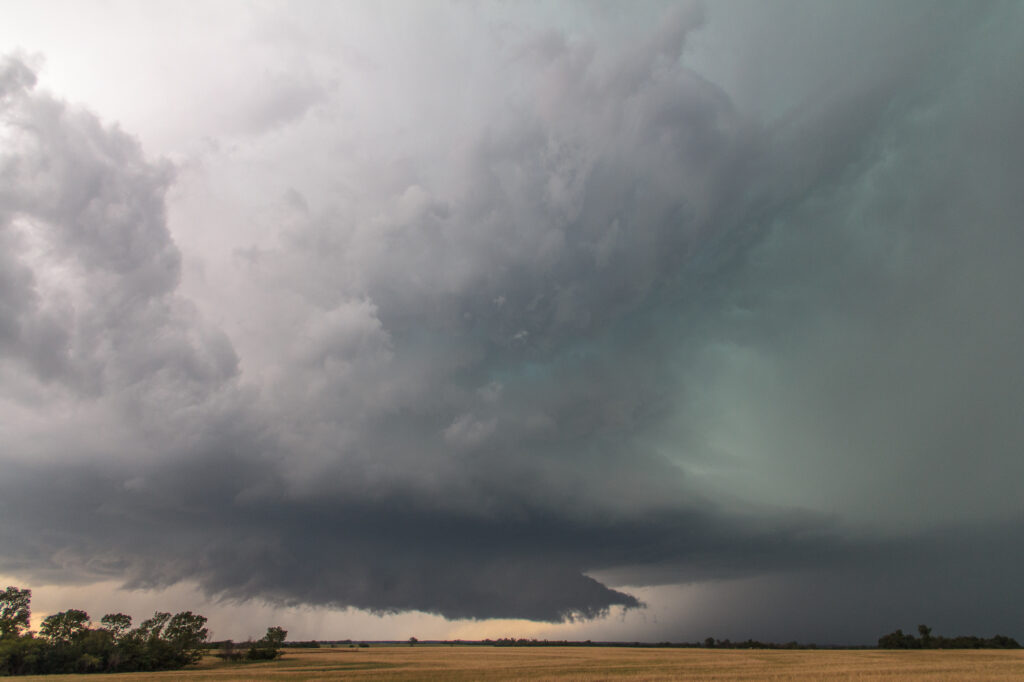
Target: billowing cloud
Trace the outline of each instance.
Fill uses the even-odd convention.
[[[209,140],[183,140],[170,161],[153,161],[131,135],[44,90],[24,58],[8,56],[0,73],[0,352],[1,514],[0,571],[48,581],[119,580],[142,588],[194,581],[214,596],[390,611],[420,610],[455,618],[585,619],[643,604],[623,586],[766,579],[780,596],[812,583],[827,593],[841,576],[919,621],[920,590],[941,587],[945,569],[972,574],[959,557],[970,548],[982,573],[998,563],[999,538],[1019,534],[1021,356],[1020,272],[1022,145],[1015,123],[1024,108],[1024,80],[1006,65],[1019,55],[1019,9],[1002,5],[950,9],[929,4],[826,10],[785,2],[772,6],[644,5],[627,21],[610,9],[473,6],[434,11],[326,5],[302,17],[272,5],[247,15],[244,61],[214,68],[209,82],[262,65],[261,77],[229,91],[206,114]],[[789,615],[772,636],[824,622],[824,599]],[[869,639],[879,626],[864,614],[830,634]],[[1011,584],[998,570],[992,585],[966,581],[981,602]],[[838,36],[862,29],[869,53]],[[745,31],[745,10],[771,30]],[[813,23],[824,37],[804,37],[802,21]],[[716,63],[727,37],[740,47]]]

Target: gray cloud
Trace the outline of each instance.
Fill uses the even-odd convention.
[[[11,57],[0,72],[4,150],[0,156],[0,418],[5,434],[0,504],[5,520],[0,570],[57,581],[121,577],[132,586],[158,586],[195,579],[212,595],[392,611],[417,609],[454,617],[590,618],[640,602],[616,587],[739,579],[772,583],[765,607],[725,600],[730,614],[747,609],[751,622],[790,599],[781,624],[745,636],[790,638],[818,627],[827,637],[869,639],[891,625],[865,609],[840,628],[822,614],[853,605],[841,598],[801,599],[801,584],[832,596],[843,581],[863,587],[891,620],[908,614],[955,572],[981,604],[1009,589],[998,548],[1019,535],[1020,352],[1020,193],[1024,80],[1003,66],[1019,56],[1018,9],[997,4],[969,10],[913,3],[889,22],[875,7],[798,15],[823,31],[810,47],[794,47],[782,17],[740,42],[763,64],[718,86],[703,38],[742,29],[726,9],[643,7],[616,39],[601,24],[575,31],[573,10],[538,18],[506,8],[467,9],[395,20],[387,7],[335,41],[328,6],[315,22],[262,16],[271,45],[305,46],[297,77],[260,103],[250,98],[229,142],[178,168],[146,159],[134,138],[34,87],[33,70]],[[864,55],[838,36],[849,27],[877,28]],[[967,623],[965,601],[951,600],[935,617]],[[782,67],[776,101],[751,103]]]

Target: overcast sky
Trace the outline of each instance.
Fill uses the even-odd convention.
[[[0,578],[34,589],[34,615],[85,607],[95,619],[110,611],[195,610],[210,616],[215,637],[247,638],[280,623],[296,638],[527,637],[635,640],[757,639],[860,643],[925,621],[939,633],[1024,636],[1024,494],[1024,68],[1024,6],[1016,2],[835,2],[775,0],[694,3],[258,2],[0,2]]]

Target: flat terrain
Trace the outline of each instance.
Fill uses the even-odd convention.
[[[433,646],[412,647],[388,647],[288,650],[281,660],[253,664],[226,663],[209,656],[190,670],[161,673],[13,678],[22,680],[72,678],[98,682],[125,682],[135,679],[184,680],[188,682],[242,680],[321,680],[342,679],[409,680],[600,680],[619,679],[642,680],[809,680],[828,679],[855,680],[1024,680],[1024,651],[973,650],[963,651],[818,651],[731,650],[554,647],[549,648],[457,647]]]

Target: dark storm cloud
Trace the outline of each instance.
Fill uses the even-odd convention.
[[[168,165],[147,161],[133,138],[33,87],[33,71],[11,58],[1,72],[4,147],[0,157],[0,417],[4,432],[0,571],[60,581],[116,577],[145,588],[191,579],[218,596],[396,611],[417,609],[454,617],[589,618],[639,601],[615,586],[766,578],[794,607],[767,632],[782,639],[850,602],[842,598],[802,599],[801,585],[830,596],[845,579],[893,619],[921,605],[953,575],[979,603],[994,604],[993,590],[1013,590],[996,549],[1005,541],[1019,555],[1021,404],[1020,306],[1022,141],[1016,127],[1024,105],[1013,5],[963,9],[910,3],[889,21],[877,7],[822,17],[791,13],[792,27],[749,35],[751,55],[798,53],[801,20],[837,36],[852,25],[870,32],[871,55],[860,55],[839,39],[791,61],[776,101],[746,112],[743,99],[688,66],[687,45],[714,26],[716,10],[674,9],[612,42],[553,28],[533,29],[454,12],[387,27],[399,33],[329,88],[303,68],[294,93],[248,108],[253,138],[204,161],[210,181],[242,178],[257,206],[267,185],[286,197],[273,243],[236,232],[224,290],[182,293],[182,254],[168,230],[164,202],[175,176]],[[830,635],[870,638],[878,626],[866,610]],[[722,611],[760,618],[771,606],[748,601]],[[308,27],[310,63],[326,60],[316,39],[322,23]],[[963,596],[942,617],[967,613]]]
[[[184,464],[177,462],[158,473],[159,487],[123,483],[123,471],[64,464],[51,467],[9,467],[3,504],[6,518],[18,518],[17,531],[6,528],[2,538],[9,552],[4,570],[25,571],[57,581],[123,577],[130,587],[159,587],[184,579],[199,580],[206,589],[227,599],[259,597],[283,602],[355,606],[381,612],[419,609],[462,618],[513,617],[552,621],[599,616],[611,605],[641,606],[633,596],[609,589],[582,572],[607,565],[672,563],[673,576],[695,579],[834,563],[852,550],[826,533],[820,519],[794,518],[757,529],[710,511],[670,511],[609,520],[575,519],[546,510],[477,514],[439,510],[422,500],[399,499],[363,504],[330,498],[275,503],[238,501],[237,492],[252,475],[243,458],[215,457]],[[46,497],[38,495],[40,476],[45,478]]]
[[[856,91],[819,113],[811,109],[799,135],[828,142],[825,152],[787,155],[812,160],[809,181],[796,202],[771,213],[771,226],[747,255],[743,273],[728,280],[729,291],[713,325],[721,341],[706,347],[693,375],[697,385],[711,390],[700,399],[734,416],[714,427],[703,409],[693,430],[749,454],[753,469],[763,475],[760,499],[794,499],[875,523],[883,521],[879,507],[908,525],[1020,514],[1010,482],[1022,471],[1014,452],[1023,435],[1014,411],[1019,407],[1022,358],[1011,342],[1024,328],[1014,297],[1024,282],[1010,255],[1021,249],[1021,203],[1005,183],[1024,176],[1021,135],[1000,123],[1024,107],[1024,81],[1001,66],[1015,41],[1009,35],[986,42],[1000,13],[994,12],[945,40],[923,70],[918,62],[900,78],[890,72],[866,95]],[[792,486],[782,479],[798,472],[801,479]]]

